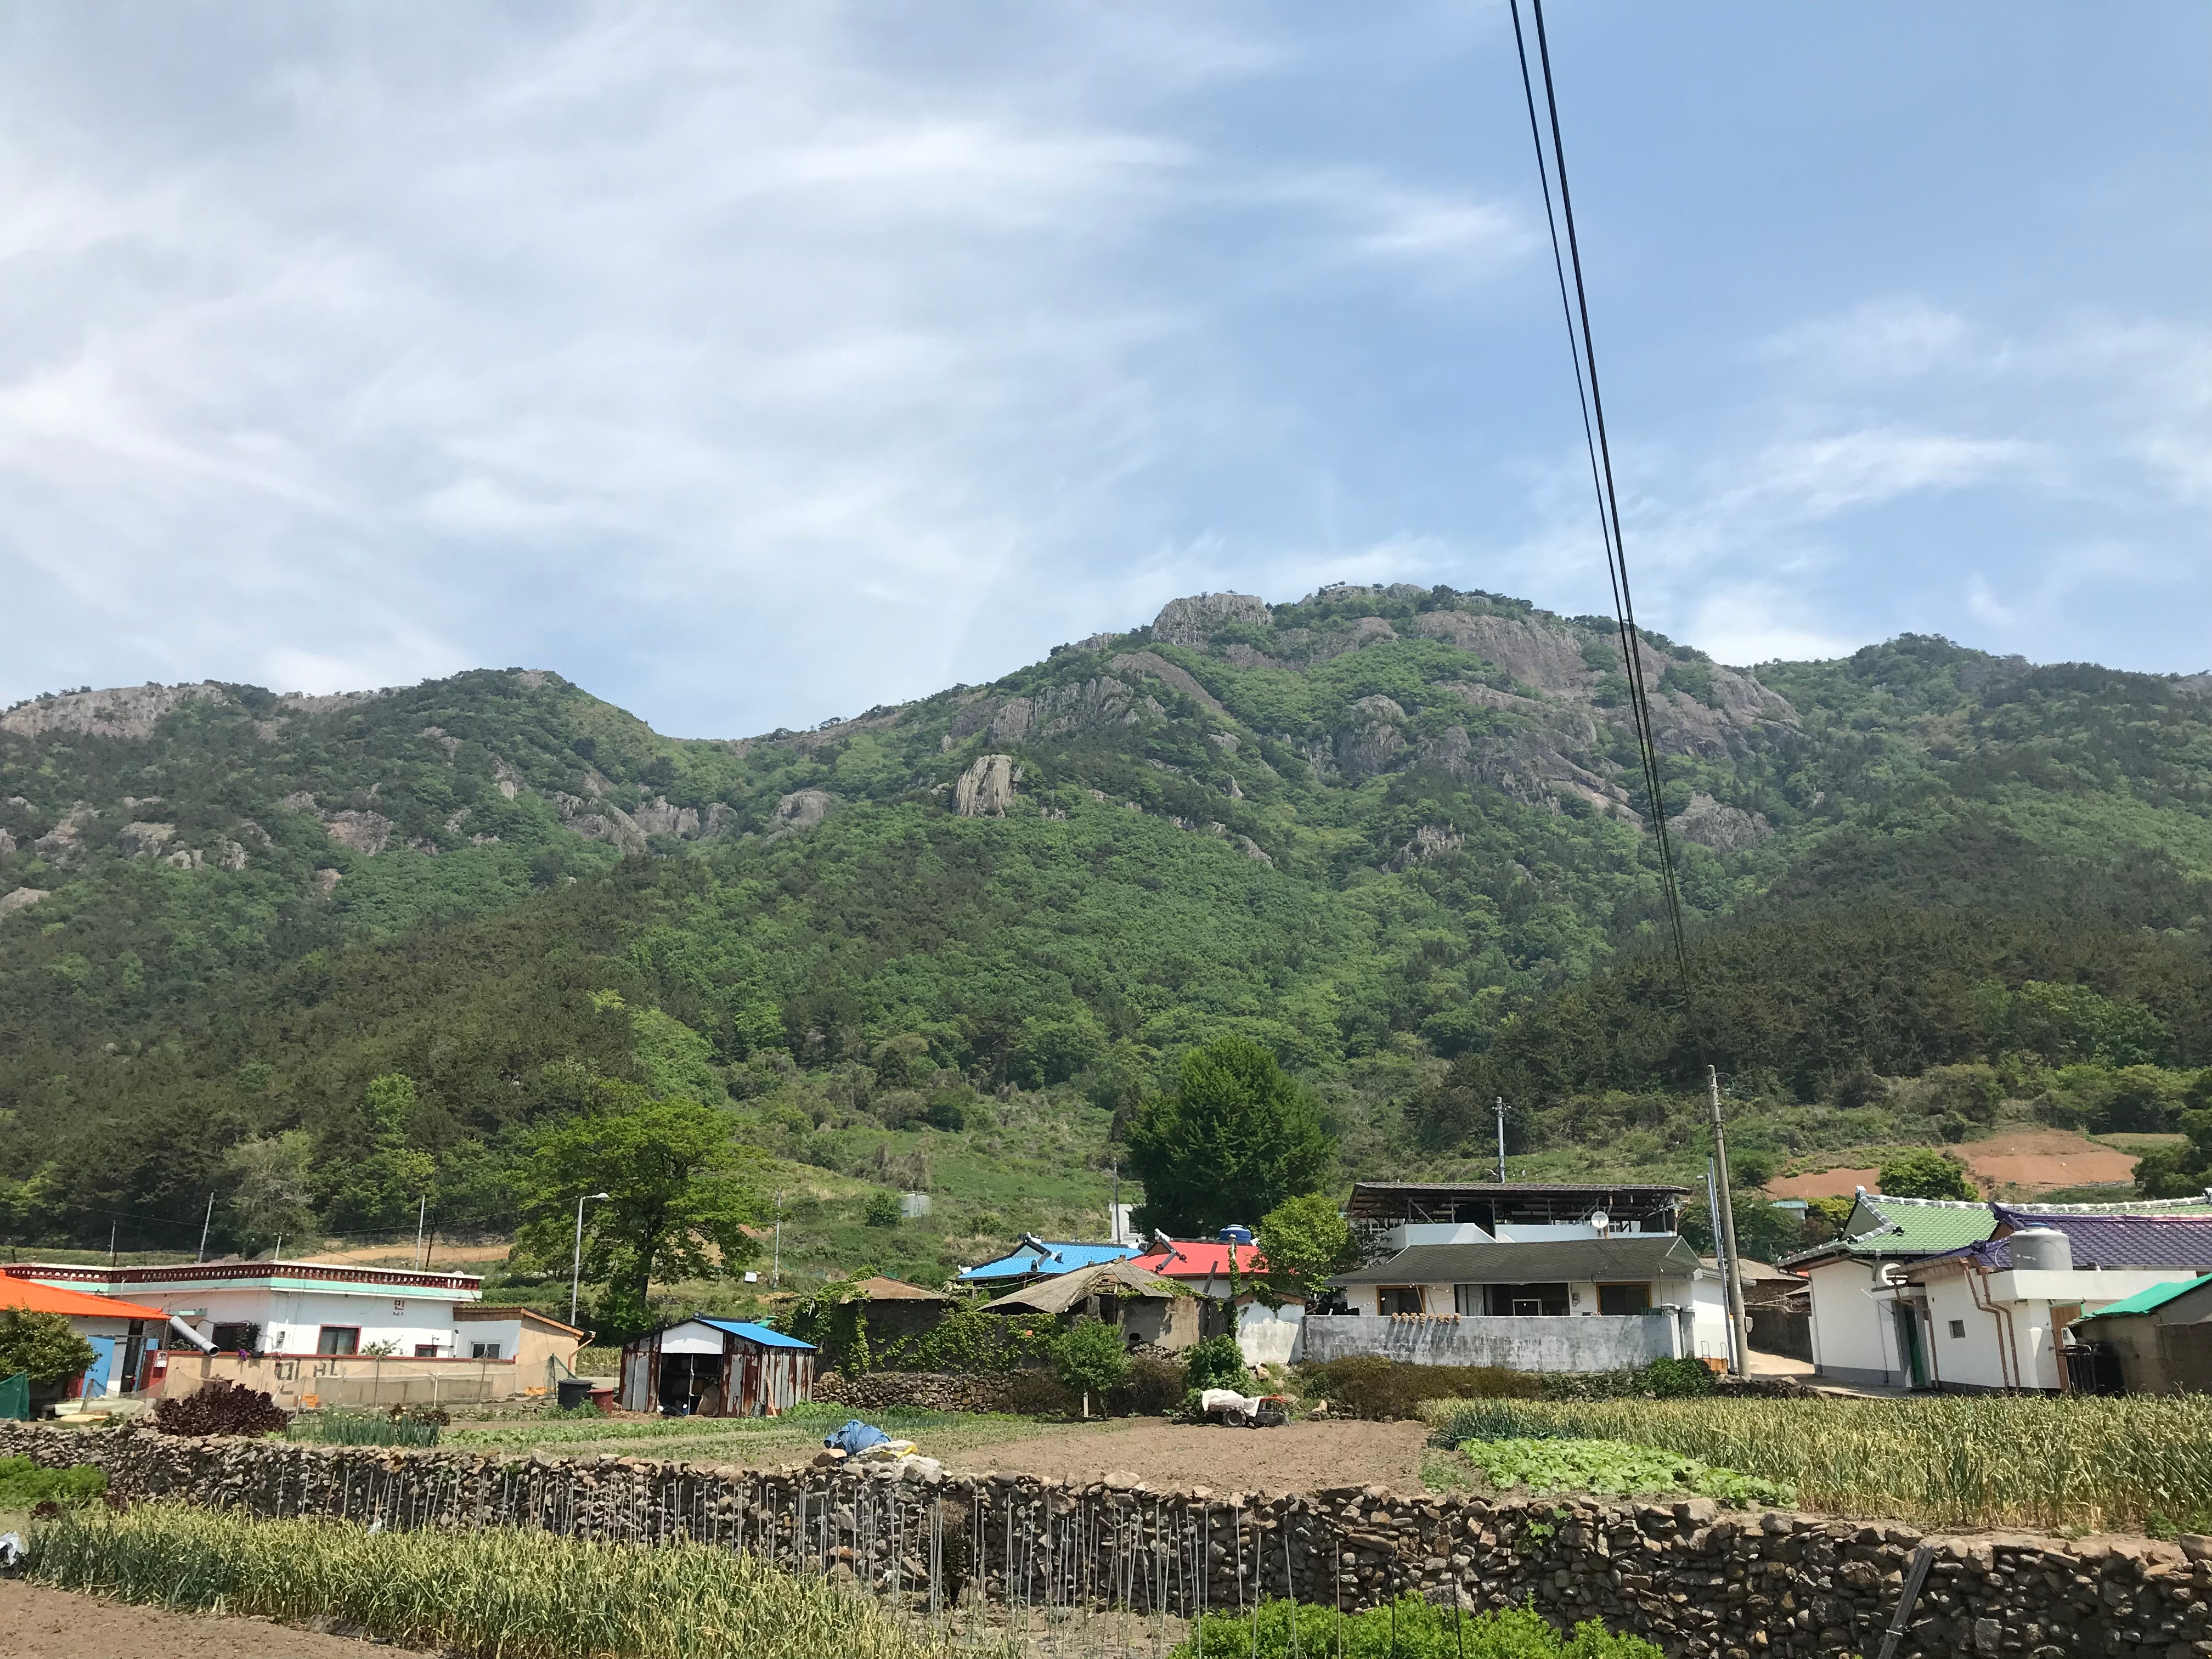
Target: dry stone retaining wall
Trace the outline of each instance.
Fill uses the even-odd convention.
[[[951,1412],[982,1413],[1013,1410],[1010,1380],[1006,1374],[976,1375],[884,1371],[849,1377],[836,1372],[823,1372],[814,1380],[812,1399],[872,1411],[898,1406]]]
[[[651,1544],[690,1538],[857,1580],[872,1590],[949,1602],[972,1587],[995,1601],[1162,1607],[1186,1616],[1282,1595],[1349,1608],[1373,1605],[1408,1589],[1478,1609],[1531,1602],[1560,1623],[1592,1618],[1648,1636],[1682,1659],[1875,1652],[1918,1533],[1785,1512],[1722,1513],[1709,1499],[1656,1504],[1397,1495],[1367,1486],[1287,1496],[1153,1490],[1130,1478],[1078,1486],[1014,1475],[937,1476],[891,1466],[762,1470],[603,1456],[574,1460],[166,1437],[142,1430],[73,1431],[3,1424],[0,1452],[52,1466],[94,1462],[125,1498],[172,1498],[271,1516],[324,1515],[410,1527],[532,1526],[610,1541]],[[2071,1544],[2048,1537],[1929,1539],[1937,1555],[1901,1654],[2188,1659],[2212,1654],[2212,1540]]]

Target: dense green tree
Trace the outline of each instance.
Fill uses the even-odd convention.
[[[1886,1159],[1878,1174],[1879,1191],[1887,1195],[1928,1199],[1975,1200],[1981,1195],[1964,1163],[1950,1154],[1923,1148]]]
[[[1319,1190],[1332,1180],[1336,1147],[1310,1095],[1285,1076],[1273,1053],[1248,1039],[1228,1036],[1184,1054],[1174,1090],[1145,1103],[1128,1136],[1130,1166],[1145,1185],[1146,1199],[1134,1215],[1139,1227],[1199,1237],[1271,1211],[1285,1200]]]
[[[0,1310],[0,1378],[26,1373],[33,1383],[49,1388],[86,1371],[98,1358],[91,1345],[59,1314],[16,1309]]]
[[[1269,1291],[1286,1299],[1310,1299],[1324,1295],[1327,1278],[1355,1264],[1358,1255],[1354,1237],[1334,1197],[1325,1193],[1310,1193],[1286,1200],[1267,1212],[1259,1224],[1257,1233]]]
[[[728,1114],[678,1097],[657,1099],[640,1085],[595,1078],[582,1080],[583,1109],[538,1132],[522,1175],[521,1224],[516,1235],[515,1255],[521,1264],[562,1274],[570,1267],[578,1200],[583,1203],[583,1271],[586,1279],[604,1288],[593,1309],[602,1340],[624,1340],[651,1326],[650,1285],[656,1280],[711,1279],[734,1273],[759,1253],[746,1228],[763,1215],[757,1153],[734,1142]]]
[[[1126,1340],[1121,1329],[1085,1315],[1077,1319],[1061,1333],[1052,1346],[1054,1372],[1064,1385],[1088,1395],[1103,1397],[1127,1382],[1132,1367]]]

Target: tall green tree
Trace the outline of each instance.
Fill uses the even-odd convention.
[[[733,1141],[728,1115],[682,1097],[657,1099],[639,1085],[592,1078],[580,1113],[538,1131],[522,1176],[522,1222],[516,1237],[516,1255],[524,1263],[550,1272],[569,1269],[578,1202],[584,1201],[583,1274],[603,1290],[594,1310],[602,1340],[625,1340],[650,1327],[652,1282],[715,1278],[733,1273],[759,1253],[746,1228],[763,1213],[757,1176],[763,1156]]]
[[[1321,1295],[1327,1278],[1355,1264],[1359,1255],[1352,1231],[1334,1199],[1322,1193],[1311,1193],[1287,1200],[1264,1215],[1258,1227],[1260,1250],[1266,1265],[1265,1277],[1268,1291],[1286,1300],[1302,1300]]]
[[[1141,1106],[1128,1139],[1130,1166],[1144,1182],[1146,1199],[1134,1215],[1138,1226],[1188,1235],[1210,1233],[1231,1222],[1250,1223],[1286,1200],[1318,1191],[1331,1181],[1338,1147],[1311,1097],[1284,1073],[1271,1051],[1248,1039],[1231,1035],[1192,1050],[1182,1058],[1176,1087]]]
[[[420,1202],[430,1191],[435,1170],[432,1156],[410,1145],[410,1132],[419,1104],[415,1081],[404,1073],[389,1073],[374,1078],[367,1086],[363,1107],[368,1148],[365,1154],[337,1158],[325,1168],[325,1212],[331,1225],[340,1229],[403,1229],[416,1221]]]
[[[1923,1148],[1895,1157],[1884,1163],[1878,1174],[1879,1190],[1886,1195],[1930,1199],[1973,1200],[1982,1196],[1962,1161],[1947,1153]]]

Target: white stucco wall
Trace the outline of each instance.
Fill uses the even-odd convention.
[[[1247,1364],[1253,1366],[1296,1363],[1304,1357],[1302,1335],[1304,1308],[1293,1303],[1273,1310],[1255,1301],[1239,1310],[1237,1333],[1239,1348]]]
[[[1858,1381],[1902,1382],[1889,1299],[1869,1294],[1879,1286],[1879,1262],[1849,1259],[1814,1266],[1809,1272],[1812,1349],[1816,1370]]]
[[[384,1287],[362,1287],[360,1291],[300,1290],[249,1285],[198,1286],[143,1296],[134,1288],[134,1297],[165,1310],[198,1310],[199,1316],[189,1322],[205,1336],[219,1323],[258,1323],[262,1328],[259,1351],[265,1353],[314,1354],[322,1326],[358,1327],[362,1350],[379,1342],[396,1342],[398,1354],[411,1357],[418,1345],[435,1345],[441,1355],[452,1356],[457,1334],[451,1294],[438,1299],[394,1294]]]

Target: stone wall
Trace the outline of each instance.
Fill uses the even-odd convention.
[[[1376,1355],[1406,1363],[1454,1366],[1493,1366],[1532,1372],[1595,1372],[1633,1369],[1695,1352],[1687,1311],[1656,1310],[1644,1314],[1560,1318],[1442,1315],[1344,1315],[1308,1317],[1303,1323],[1304,1358],[1311,1364],[1352,1356]]]
[[[869,1410],[900,1406],[952,1412],[982,1413],[1012,1411],[1011,1381],[1006,1374],[970,1375],[885,1371],[850,1377],[834,1371],[823,1373],[815,1379],[812,1399]]]
[[[529,1526],[612,1541],[651,1544],[690,1538],[854,1579],[878,1592],[947,1604],[971,1587],[999,1602],[1160,1607],[1186,1616],[1279,1595],[1358,1608],[1409,1590],[1479,1609],[1532,1602],[1561,1624],[1593,1617],[1657,1640],[1674,1659],[1798,1658],[1877,1650],[1917,1532],[1781,1511],[1731,1514],[1701,1498],[1673,1504],[1394,1495],[1377,1487],[1346,1487],[1296,1496],[1157,1490],[1126,1479],[1079,1486],[1011,1475],[932,1475],[892,1465],[760,1470],[602,1456],[577,1460],[165,1437],[143,1430],[65,1431],[0,1423],[0,1455],[27,1455],[43,1465],[96,1462],[125,1498],[172,1498],[270,1515],[327,1515],[400,1527]],[[1934,1540],[1935,1564],[1900,1652],[1905,1656],[2002,1655],[2027,1659],[2190,1659],[2212,1651],[2212,1538],[2169,1544],[1992,1535]]]

